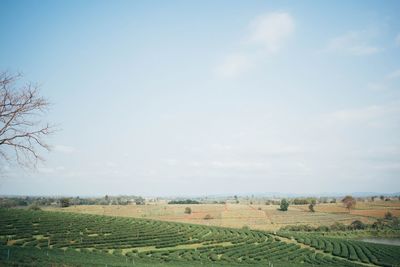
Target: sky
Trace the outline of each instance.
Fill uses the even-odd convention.
[[[400,1],[80,1],[16,1],[0,0],[0,71],[23,72],[24,80],[39,84],[42,93],[53,105],[44,119],[57,125],[58,131],[46,140],[52,147],[51,152],[41,151],[45,161],[34,170],[3,162],[0,179],[0,194],[41,195],[116,195],[129,194],[149,196],[232,194],[275,192],[312,194],[340,192],[400,192]]]

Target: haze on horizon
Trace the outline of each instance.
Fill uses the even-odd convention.
[[[287,1],[189,1],[115,1],[0,1],[2,31],[0,55],[0,70],[23,71],[25,80],[40,83],[42,95],[48,98],[52,104],[48,119],[62,128],[48,140],[54,149],[43,155],[47,160],[34,171],[3,163],[1,167],[0,194],[53,195],[200,195],[275,192],[290,193],[353,192],[398,192],[400,187],[400,34],[400,1],[349,1],[345,2]]]

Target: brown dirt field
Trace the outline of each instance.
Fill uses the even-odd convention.
[[[317,204],[314,208],[316,212],[333,213],[339,214],[340,213],[352,215],[357,215],[361,216],[379,218],[383,218],[386,213],[391,212],[395,216],[400,216],[400,202],[388,201],[389,202],[383,201],[378,201],[374,202],[357,202],[356,207],[349,212],[341,203]],[[308,211],[308,205],[294,205],[291,207],[304,211]]]
[[[66,208],[46,208],[50,210],[116,216],[142,218],[190,223],[217,226],[240,228],[244,226],[248,226],[252,229],[269,230],[276,230],[285,225],[302,224],[307,224],[315,226],[324,225],[329,225],[335,222],[350,223],[355,220],[360,220],[366,223],[371,223],[375,220],[369,216],[382,217],[387,210],[381,209],[379,214],[374,214],[375,210],[366,210],[373,213],[365,212],[361,210],[353,210],[350,215],[340,204],[325,204],[317,205],[316,212],[314,213],[309,212],[307,205],[290,206],[287,212],[278,211],[279,206],[269,205],[226,204],[171,205],[165,204],[153,204],[151,205],[128,205],[122,206],[114,205],[110,206],[92,205],[73,206]],[[184,214],[185,207],[189,207],[193,210],[191,214]],[[213,219],[209,220],[203,220],[207,214],[211,215]],[[394,215],[399,214],[395,210]]]
[[[393,215],[397,217],[400,216],[400,210],[382,209],[375,209],[373,210],[353,210],[352,209],[351,214],[365,216],[379,218],[383,218],[387,212],[391,212],[392,214]]]
[[[327,204],[317,204],[314,208],[316,212],[320,212],[337,213],[348,213],[348,211],[342,204],[336,203],[331,203]],[[308,205],[297,205],[295,206],[304,211],[309,211]]]
[[[372,202],[357,202],[356,209],[385,209],[389,208],[396,209],[400,209],[400,201],[376,201]]]

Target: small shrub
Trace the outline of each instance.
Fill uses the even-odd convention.
[[[283,211],[287,211],[289,206],[289,202],[285,199],[282,199],[280,205],[280,210]]]
[[[204,220],[209,220],[214,218],[209,214],[207,214],[204,218]]]
[[[70,199],[68,198],[61,198],[60,201],[60,205],[62,208],[67,207],[71,206],[70,205]]]
[[[40,211],[41,209],[37,204],[34,204],[30,205],[28,209],[31,210],[36,211]]]
[[[387,212],[386,214],[385,212],[384,218],[387,220],[392,220],[393,218],[393,216],[391,212]]]
[[[191,214],[192,211],[190,207],[186,207],[184,213],[189,214]]]
[[[310,204],[308,207],[310,212],[315,212],[314,205],[315,204]]]
[[[360,230],[365,228],[366,227],[365,224],[358,220],[356,220],[351,223],[351,228],[355,230]]]

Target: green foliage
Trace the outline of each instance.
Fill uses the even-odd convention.
[[[383,266],[399,266],[400,262],[400,246],[394,246],[379,244],[368,243],[355,240],[350,240],[342,238],[325,237],[319,234],[309,234],[311,233],[304,234],[288,233],[282,232],[278,234],[287,237],[295,238],[297,242],[309,245],[315,249],[322,250],[326,253],[330,253],[334,256],[341,257],[346,260],[354,261],[354,264],[358,262]]]
[[[353,221],[350,225],[345,225],[339,222],[336,222],[329,226],[321,226],[315,227],[308,225],[289,225],[281,228],[280,231],[290,231],[313,232],[335,232],[339,231],[346,232],[356,230],[374,230],[372,231],[381,230],[387,230],[387,231],[391,230],[395,231],[400,230],[400,222],[397,218],[393,216],[391,220],[383,219],[379,219],[372,224],[365,224],[358,220]]]
[[[184,213],[189,214],[193,213],[192,212],[192,211],[190,207],[186,207]]]
[[[68,198],[61,198],[60,201],[60,206],[63,207],[69,207],[70,205],[70,199]]]
[[[201,203],[195,200],[185,199],[187,200],[173,200],[168,202],[168,204],[199,204]]]
[[[291,203],[295,205],[301,205],[314,204],[315,206],[316,202],[316,199],[314,198],[296,198],[292,200]]]
[[[386,214],[385,212],[384,219],[388,220],[392,220],[394,217],[391,212],[387,212]]]
[[[314,208],[314,204],[310,204],[308,207],[310,212],[315,212]]]
[[[282,199],[280,203],[280,210],[283,211],[287,211],[289,206],[289,202],[285,199]]]
[[[142,197],[136,197],[134,200],[135,204],[138,205],[144,205],[145,203],[145,199]]]
[[[30,205],[28,209],[31,210],[35,211],[39,211],[42,209],[38,206],[40,205],[35,204],[31,204],[33,205]]]
[[[350,226],[352,229],[357,230],[361,230],[366,228],[366,225],[359,220],[356,220],[352,222]]]

